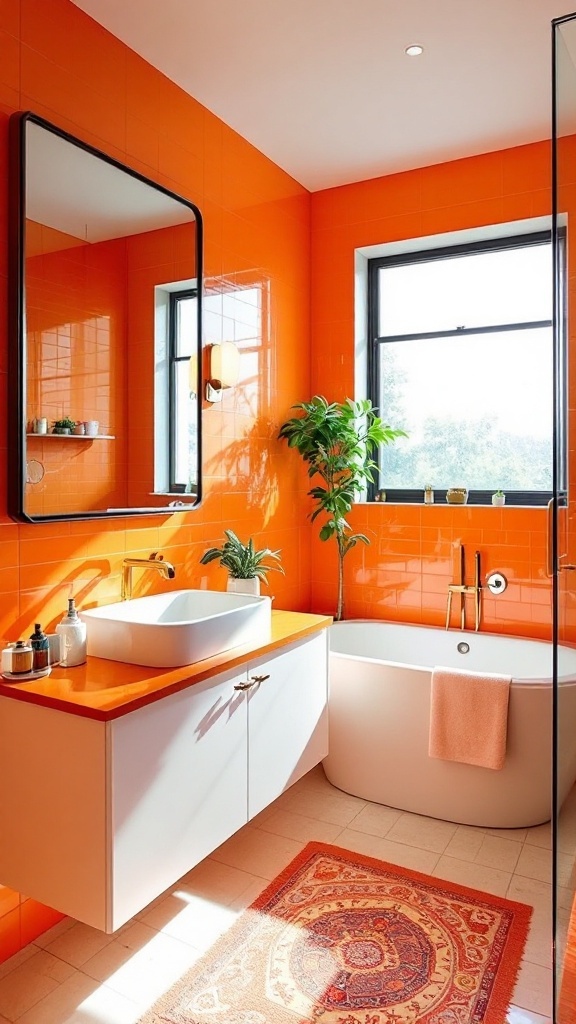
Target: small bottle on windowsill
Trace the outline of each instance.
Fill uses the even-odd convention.
[[[425,485],[424,490],[424,504],[430,505],[434,503],[434,493],[432,485]]]

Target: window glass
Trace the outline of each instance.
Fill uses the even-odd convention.
[[[538,245],[497,251],[489,251],[383,267],[379,271],[380,308],[378,336],[453,330],[463,326],[467,328],[544,320],[551,317],[552,297],[551,245]]]
[[[382,346],[379,404],[380,415],[395,427],[402,427],[409,436],[382,450],[381,488],[423,488],[427,482],[439,489],[462,485],[472,489],[551,490],[552,482],[552,329],[543,329],[405,341]]]
[[[197,340],[196,336],[197,328],[197,300],[196,296],[179,297],[176,303],[176,314],[177,318],[175,342],[175,357],[189,357],[196,352]]]
[[[409,435],[380,450],[377,489],[398,500],[420,500],[425,484],[439,491],[458,485],[469,489],[469,501],[489,501],[489,493],[501,488],[517,503],[545,503],[553,486],[553,397],[552,260],[550,236],[544,233],[472,244],[465,253],[462,246],[371,260],[369,268],[369,319],[373,341],[370,374],[370,395],[384,421]],[[565,359],[565,333],[560,323],[558,359],[560,380]],[[560,450],[559,477],[564,473],[565,452]],[[562,420],[565,395],[560,395],[558,420]]]
[[[174,459],[175,483],[183,487],[186,492],[194,491],[197,484],[197,435],[196,402],[191,401],[189,366],[188,361],[179,361],[175,366],[174,413],[176,427]]]
[[[197,471],[197,441],[198,429],[197,406],[195,395],[197,376],[197,293],[193,292],[175,293],[172,297],[172,323],[170,410],[171,456],[170,491],[194,492],[198,486]]]

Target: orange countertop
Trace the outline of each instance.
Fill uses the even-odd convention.
[[[112,720],[226,670],[230,670],[330,626],[333,620],[327,616],[285,611],[272,611],[272,638],[265,645],[237,647],[209,659],[179,668],[153,668],[89,657],[86,664],[72,668],[55,667],[50,675],[36,680],[16,682],[0,678],[0,697],[7,697],[65,712],[102,721]]]

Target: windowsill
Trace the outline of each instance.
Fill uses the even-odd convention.
[[[543,512],[547,510],[547,504],[515,504],[511,503],[498,506],[493,505],[490,503],[468,502],[464,504],[452,504],[441,501],[426,504],[423,502],[386,500],[388,501],[355,501],[355,505],[371,506],[410,507],[457,509],[481,508],[483,509],[492,508],[495,510],[510,509],[541,509]],[[565,502],[560,498],[559,505],[564,506]]]

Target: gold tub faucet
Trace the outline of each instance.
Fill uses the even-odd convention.
[[[460,582],[448,584],[448,590],[446,624],[446,629],[449,629],[452,605],[452,598],[455,593],[460,595],[460,627],[463,631],[466,627],[465,621],[466,617],[466,595],[474,594],[475,618],[475,631],[479,631],[481,612],[480,554],[479,550],[475,552],[475,568],[474,585],[465,585],[465,555],[464,546],[460,544]]]

